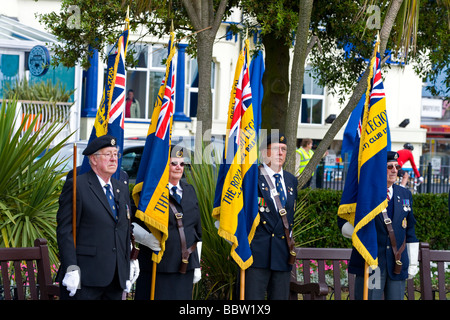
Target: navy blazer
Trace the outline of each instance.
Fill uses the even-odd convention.
[[[416,221],[414,217],[412,208],[413,206],[412,194],[409,190],[395,184],[393,186],[393,195],[388,205],[388,209],[393,214],[392,219],[392,226],[396,237],[397,248],[400,248],[406,237],[406,243],[419,242],[415,234],[415,227]],[[407,249],[406,247],[401,256],[402,269],[400,274],[394,274],[395,261],[391,243],[385,223],[381,212],[375,219],[377,235],[378,255],[378,265],[382,273],[385,269],[390,279],[395,280],[406,280],[408,276],[409,261]],[[362,276],[364,273],[364,260],[354,247],[353,248],[349,265],[349,272]],[[340,222],[340,227],[344,224]]]
[[[260,200],[259,212],[260,216],[260,222],[256,229],[254,237],[251,243],[251,247],[253,258],[253,262],[252,267],[261,268],[279,271],[291,271],[293,266],[288,264],[290,254],[285,235],[282,220],[270,195],[270,188],[263,174],[259,171],[258,184],[258,196]],[[286,171],[283,171],[283,176],[286,188],[287,201],[285,207],[290,229],[291,232],[293,225],[298,182],[294,175]]]
[[[72,226],[72,201],[73,179],[66,180],[59,199],[59,209],[57,213],[57,237],[61,266],[58,274],[57,281],[61,281],[69,266],[74,265],[80,268],[81,285],[101,287],[109,285],[117,271],[121,287],[125,289],[125,282],[129,279],[130,261],[130,222],[129,193],[128,186],[118,180],[111,178],[112,189],[118,209],[118,220],[116,221],[101,185],[96,174],[91,170],[84,174],[77,176],[77,189],[76,210],[77,214],[76,225],[76,250],[73,243]]]
[[[201,218],[196,193],[193,186],[180,179],[180,185],[183,190],[183,195],[179,205],[170,194],[170,201],[175,204],[177,211],[183,214],[183,224],[186,240],[186,244],[187,248],[191,247],[195,242],[201,241],[202,234],[201,223]],[[179,232],[177,226],[176,219],[169,205],[169,216],[168,237],[165,243],[165,251],[160,262],[157,267],[157,272],[177,273],[179,269],[181,261],[181,248]],[[144,245],[140,245],[140,250],[138,258],[141,270],[150,272],[152,268],[152,250]],[[200,267],[199,259],[197,249],[190,254],[187,270],[191,270]],[[136,219],[136,222],[148,231],[148,229],[141,220]]]

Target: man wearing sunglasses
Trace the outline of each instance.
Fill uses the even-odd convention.
[[[374,219],[377,233],[378,255],[378,267],[369,276],[369,283],[368,300],[382,300],[384,295],[384,300],[403,300],[405,291],[406,279],[414,277],[418,271],[418,261],[419,241],[415,234],[415,227],[416,221],[413,215],[412,204],[412,195],[410,191],[395,184],[398,172],[401,168],[397,161],[399,153],[388,150],[387,161],[387,190],[388,208]],[[355,288],[355,297],[358,301],[363,299],[364,277],[364,261],[360,254],[353,248],[349,266],[349,273],[356,273]],[[352,238],[353,230],[353,225],[338,217],[338,223],[343,235],[348,238]]]
[[[202,232],[201,227],[201,220],[197,197],[193,186],[182,180],[185,164],[184,150],[177,146],[172,146],[169,167],[169,181],[168,185],[170,196],[169,203],[169,215],[168,238],[165,243],[165,251],[161,261],[157,266],[155,293],[155,300],[192,300],[193,284],[201,279],[200,265],[201,243]],[[136,284],[135,300],[150,300],[152,264],[152,250],[161,251],[159,242],[140,221],[135,221],[133,230],[136,241],[141,244],[138,258],[140,266],[140,274]]]

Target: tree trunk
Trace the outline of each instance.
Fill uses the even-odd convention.
[[[291,84],[289,102],[287,109],[287,113],[290,116],[286,118],[286,128],[285,132],[287,139],[287,148],[288,146],[287,161],[285,167],[287,171],[294,173],[296,172],[295,163],[295,155],[297,135],[299,113],[301,106],[302,89],[303,85],[305,66],[305,61],[308,53],[307,50],[308,33],[313,4],[313,0],[300,0],[299,18],[296,35],[291,75]]]
[[[282,132],[285,132],[289,89],[289,46],[284,40],[278,39],[273,34],[267,34],[262,36],[262,42],[264,46],[266,56],[265,59],[265,70],[262,81],[264,90],[261,109],[262,113],[262,120],[261,129],[278,129]]]

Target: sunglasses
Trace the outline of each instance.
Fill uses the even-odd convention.
[[[395,165],[396,170],[400,170],[401,168],[402,167],[398,164],[393,165],[395,164],[388,164],[387,167],[388,170],[392,170],[394,167]]]
[[[185,165],[185,163],[183,162],[177,163],[179,162],[170,162],[170,166],[171,165],[175,167],[178,165],[180,165],[182,167],[186,166]]]

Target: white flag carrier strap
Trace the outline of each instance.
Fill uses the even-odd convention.
[[[268,175],[266,170],[265,170],[264,166],[259,166],[261,172],[265,178],[266,181],[269,186],[271,195],[274,197],[277,208],[282,220],[286,239],[290,254],[288,262],[291,266],[295,263],[296,255],[294,242],[290,234],[289,225],[286,214],[287,213],[286,209],[282,206],[279,198],[279,194],[276,189],[271,179]]]

